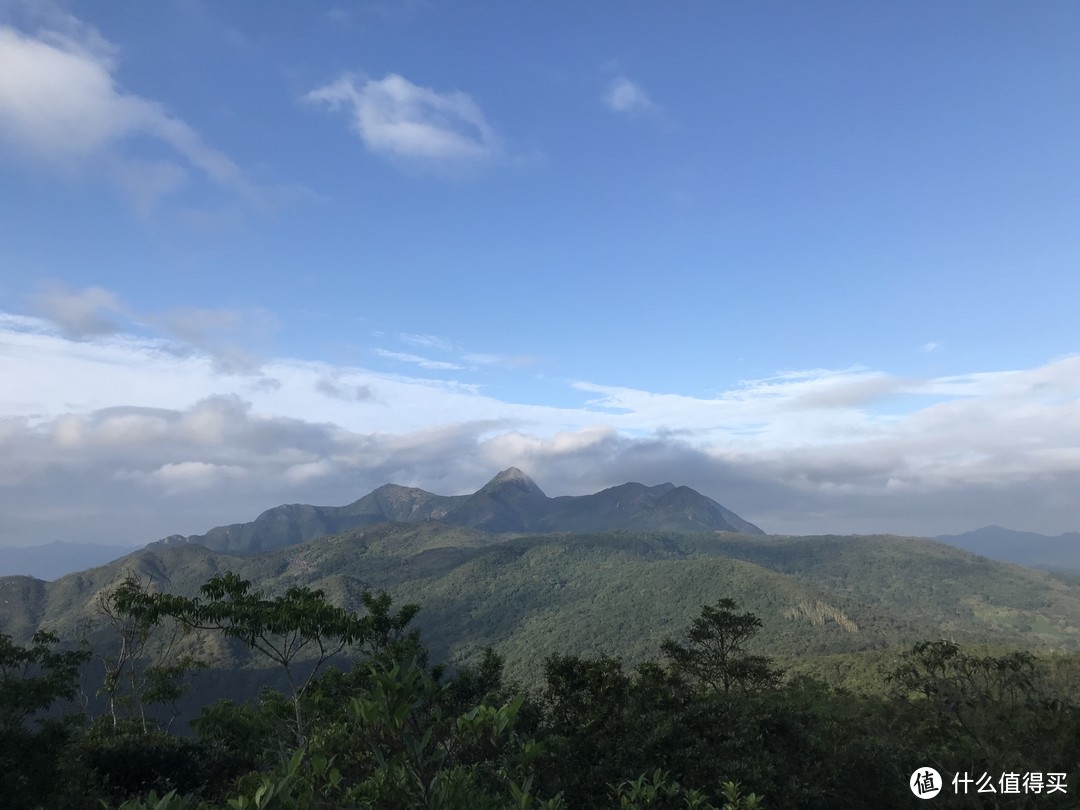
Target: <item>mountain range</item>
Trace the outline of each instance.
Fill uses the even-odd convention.
[[[705,532],[609,532],[499,535],[430,520],[411,524],[384,522],[269,552],[235,555],[192,543],[154,544],[120,560],[47,583],[27,577],[0,577],[0,631],[24,643],[36,629],[50,629],[69,641],[88,635],[94,645],[109,644],[109,631],[98,612],[98,599],[132,573],[159,590],[191,596],[212,575],[231,570],[271,595],[299,585],[322,589],[333,603],[362,611],[361,593],[385,589],[399,605],[410,601],[423,606],[416,622],[435,659],[455,665],[477,661],[488,644],[505,654],[510,675],[533,683],[549,654],[618,655],[633,664],[657,655],[662,638],[679,634],[704,605],[729,596],[763,620],[759,651],[803,662],[830,655],[889,651],[922,639],[946,638],[1043,650],[1080,650],[1080,578],[1001,563],[925,539],[890,536],[792,537]],[[218,669],[243,666],[245,658],[235,650],[202,648]]]
[[[192,596],[210,576],[230,570],[272,595],[297,585],[319,588],[336,604],[360,611],[364,591],[386,590],[398,604],[413,602],[423,606],[417,622],[435,658],[453,664],[475,662],[489,644],[506,656],[510,675],[533,682],[547,655],[558,653],[621,655],[629,664],[656,656],[662,639],[679,633],[704,605],[729,596],[763,619],[760,652],[807,661],[826,656],[889,651],[918,640],[940,638],[1050,650],[1080,650],[1080,577],[1019,567],[926,539],[885,535],[798,537],[771,536],[689,487],[628,483],[585,496],[550,498],[522,471],[510,467],[471,495],[439,496],[420,489],[386,484],[344,508],[290,505],[270,509],[251,522],[215,528],[202,535],[168,537],[107,564],[45,582],[28,576],[0,576],[0,631],[24,643],[37,629],[48,629],[71,641],[87,634],[96,645],[111,643],[98,611],[100,598],[132,574],[160,590]],[[242,650],[202,647],[219,670],[245,666]],[[1016,538],[1001,531],[964,540],[983,555]]]
[[[722,505],[688,487],[665,483],[652,487],[630,482],[589,495],[548,497],[531,478],[514,466],[501,472],[473,494],[443,497],[417,488],[388,484],[341,508],[298,504],[282,505],[263,512],[254,521],[217,527],[201,535],[172,535],[158,542],[166,545],[195,543],[217,551],[245,554],[276,550],[320,537],[386,522],[413,524],[431,520],[492,533],[588,532],[618,530],[686,532],[708,530],[760,535],[765,533]]]
[[[950,637],[1042,648],[1080,650],[1080,578],[1063,573],[1042,573],[985,558],[1012,553],[1018,562],[1061,560],[1061,550],[1075,549],[1078,534],[1051,538],[992,527],[934,541],[892,536],[771,537],[718,503],[685,486],[627,483],[590,495],[549,498],[525,473],[510,467],[470,495],[442,496],[414,488],[386,484],[343,508],[290,504],[267,510],[254,521],[215,528],[202,535],[171,536],[106,564],[46,582],[27,576],[0,577],[0,631],[22,639],[45,627],[72,639],[96,622],[98,597],[132,573],[164,590],[191,595],[213,574],[231,570],[273,594],[296,584],[322,588],[334,602],[359,610],[363,591],[386,589],[397,602],[412,601],[424,606],[418,623],[438,656],[454,664],[474,660],[485,645],[495,645],[508,655],[511,671],[527,679],[551,652],[604,652],[637,660],[655,654],[661,637],[682,627],[699,607],[723,595],[735,598],[765,620],[762,647],[773,654],[815,656],[883,649],[923,638]]]
[[[718,531],[763,536],[762,530],[723,506],[688,487],[667,483],[651,486],[630,482],[589,495],[549,498],[531,478],[515,467],[502,471],[477,491],[469,495],[441,496],[417,488],[386,484],[348,505],[336,508],[293,503],[268,509],[252,521],[213,528],[200,535],[171,535],[150,545],[161,546],[196,544],[231,554],[252,554],[288,547],[322,537],[382,523],[416,524],[431,521],[493,533],[534,534],[557,532],[602,532],[616,530],[675,532]],[[1080,573],[1080,533],[1074,532],[1053,536],[989,526],[960,534],[938,536],[933,540],[1000,561],[1070,573]],[[57,542],[39,546],[19,547],[0,546],[0,576],[21,575],[47,580],[102,565],[134,552],[130,546]]]

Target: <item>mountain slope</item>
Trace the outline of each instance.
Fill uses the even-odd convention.
[[[440,496],[419,489],[386,484],[348,506],[328,507],[294,504],[271,508],[251,522],[214,528],[202,535],[168,537],[159,543],[198,543],[212,549],[236,553],[255,553],[283,548],[319,537],[386,522],[418,523],[429,520],[496,533],[631,530],[694,531],[710,530],[764,535],[761,530],[713,500],[685,486],[679,488],[669,483],[653,487],[630,483],[585,496],[548,497],[524,472],[512,467],[503,471],[472,495]]]
[[[264,554],[231,557],[195,544],[154,546],[109,565],[47,583],[25,578],[0,578],[0,630],[24,637],[41,625],[73,639],[94,615],[97,595],[121,582],[127,570],[152,578],[155,588],[192,595],[210,575],[229,569],[274,594],[298,584],[323,588],[332,600],[358,610],[363,589],[386,589],[398,603],[413,601],[423,606],[417,623],[437,660],[459,663],[474,660],[489,643],[507,655],[510,673],[531,681],[549,653],[620,654],[632,663],[657,655],[661,638],[680,633],[703,605],[729,595],[764,620],[759,651],[777,655],[820,655],[881,649],[944,636],[960,641],[991,642],[1038,649],[1080,649],[1080,581],[1000,563],[923,539],[892,537],[769,537],[706,533],[607,533],[499,536],[430,521],[418,524],[380,524]]]
[[[374,524],[390,522],[415,522],[443,517],[462,496],[437,496],[419,489],[390,485],[384,485],[355,502],[343,507],[326,507],[298,504],[284,505],[267,510],[251,522],[213,528],[203,535],[172,536],[161,542],[170,543],[197,543],[216,550],[239,553],[256,553],[291,546],[315,538]]]
[[[466,526],[497,533],[545,530],[543,525],[548,521],[550,500],[532,479],[516,468],[512,467],[501,472],[474,494],[466,497],[439,519],[448,524]]]

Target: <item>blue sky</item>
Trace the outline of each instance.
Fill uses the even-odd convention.
[[[627,480],[688,482],[769,531],[954,532],[993,522],[1051,532],[1080,529],[1074,494],[1080,479],[1080,49],[1080,8],[1074,3],[490,3],[225,4],[179,0],[152,4],[0,2],[0,451],[0,545],[66,540],[141,542],[243,518],[282,501],[345,503],[388,479],[448,493],[470,490],[510,463],[528,470],[551,495],[590,491]]]

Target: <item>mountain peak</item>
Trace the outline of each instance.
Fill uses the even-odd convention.
[[[515,467],[509,467],[499,473],[480,489],[479,492],[489,492],[506,487],[513,487],[530,494],[547,497],[539,487],[527,474]]]
[[[714,501],[686,487],[677,487],[669,482],[649,487],[639,483],[622,484],[592,495],[548,497],[526,473],[513,466],[500,472],[473,494],[441,496],[417,488],[386,484],[344,507],[289,505],[269,509],[252,522],[215,527],[203,535],[173,536],[160,541],[163,547],[191,543],[227,553],[247,554],[283,548],[320,537],[387,522],[417,524],[429,520],[496,533],[513,532],[603,532],[611,530],[693,532],[712,530],[764,535],[761,530]]]

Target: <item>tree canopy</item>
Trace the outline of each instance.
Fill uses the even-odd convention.
[[[233,573],[212,576],[194,598],[153,591],[150,582],[129,578],[104,597],[111,625],[121,638],[112,652],[101,653],[110,703],[98,718],[70,702],[80,691],[80,670],[92,653],[42,633],[25,648],[0,635],[0,753],[4,795],[11,807],[146,810],[376,808],[700,808],[706,810],[888,808],[910,807],[909,775],[918,767],[935,767],[948,785],[966,776],[1017,770],[1064,777],[1076,771],[1080,727],[1075,658],[1044,661],[1024,651],[976,652],[949,641],[924,641],[907,651],[873,695],[850,692],[806,675],[790,675],[752,648],[762,620],[728,597],[704,606],[682,635],[663,642],[664,657],[628,669],[618,657],[548,656],[538,689],[529,690],[505,677],[502,658],[490,648],[476,665],[451,674],[429,662],[419,636],[410,627],[418,606],[395,607],[386,594],[364,594],[362,614],[331,605],[323,592],[299,587],[269,596]],[[126,682],[147,705],[158,697],[142,674],[126,681],[117,673],[144,673],[163,666],[153,636],[172,633],[171,623],[238,644],[281,670],[286,688],[206,704],[186,735],[173,733],[150,712],[116,713],[110,688]],[[1031,794],[997,796],[998,807],[1031,807]],[[958,806],[981,806],[974,793],[954,796]]]

